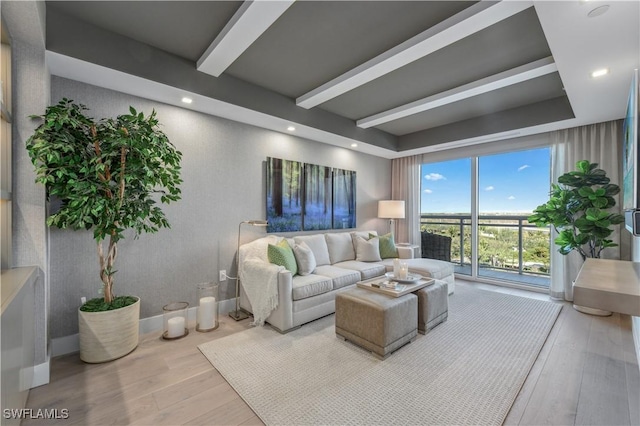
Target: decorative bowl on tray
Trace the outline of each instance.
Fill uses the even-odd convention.
[[[421,279],[423,279],[421,275],[409,273],[406,278],[403,278],[395,277],[393,272],[388,272],[384,275],[389,279],[400,283],[415,283]]]

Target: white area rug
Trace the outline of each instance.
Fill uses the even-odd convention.
[[[334,315],[310,323],[284,336],[267,327],[252,329],[200,345],[201,351],[262,420],[267,425],[342,424],[479,424],[500,425],[505,418],[540,351],[561,309],[558,304],[459,286],[449,300],[449,320],[392,354],[384,362],[349,342],[342,341],[334,335]]]

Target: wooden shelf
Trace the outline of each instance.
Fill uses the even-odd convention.
[[[21,267],[1,271],[1,278],[2,295],[0,299],[0,313],[4,312],[5,310],[24,285],[28,285],[33,286],[39,275],[39,269],[36,267]]]
[[[0,26],[1,37],[0,50],[0,88],[1,92],[0,97],[0,202],[0,268],[4,269],[12,267],[12,218],[11,214],[12,186],[11,176],[12,162],[12,116],[11,112],[12,106],[12,75],[11,70],[12,64],[11,39],[4,22]],[[4,270],[2,274],[3,284],[6,277]],[[6,289],[3,285],[2,292],[4,298]],[[3,310],[5,301],[3,297]]]
[[[621,313],[633,316],[640,316],[640,263],[627,261],[603,259],[597,259],[587,258],[577,277],[573,288],[575,305]]]

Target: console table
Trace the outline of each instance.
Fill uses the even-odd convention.
[[[574,304],[587,307],[621,313],[633,316],[640,316],[640,262],[587,258],[577,277],[573,288]]]

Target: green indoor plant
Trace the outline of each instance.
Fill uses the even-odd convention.
[[[605,248],[618,246],[609,237],[614,231],[614,226],[624,222],[624,216],[610,211],[616,204],[613,196],[619,193],[620,189],[618,185],[610,183],[605,171],[599,168],[597,163],[592,163],[586,160],[577,162],[575,171],[568,172],[558,178],[558,184],[552,184],[549,201],[537,207],[527,221],[540,227],[553,226],[558,235],[554,242],[559,246],[558,250],[561,254],[566,255],[575,250],[579,253],[583,260],[587,258],[600,258],[602,252]]]
[[[85,115],[86,107],[65,98],[57,104],[48,107],[44,115],[31,117],[43,119],[25,145],[36,170],[36,181],[45,185],[48,197],[56,196],[61,202],[61,208],[47,218],[47,225],[63,229],[92,230],[98,253],[103,293],[103,297],[90,300],[79,311],[102,312],[117,309],[138,302],[137,298],[129,296],[115,297],[113,288],[118,241],[124,238],[125,231],[131,229],[136,237],[143,232],[155,232],[170,225],[156,202],[169,203],[180,199],[180,162],[182,156],[159,128],[155,110],[147,117],[130,106],[129,113],[106,119],[96,120]]]

